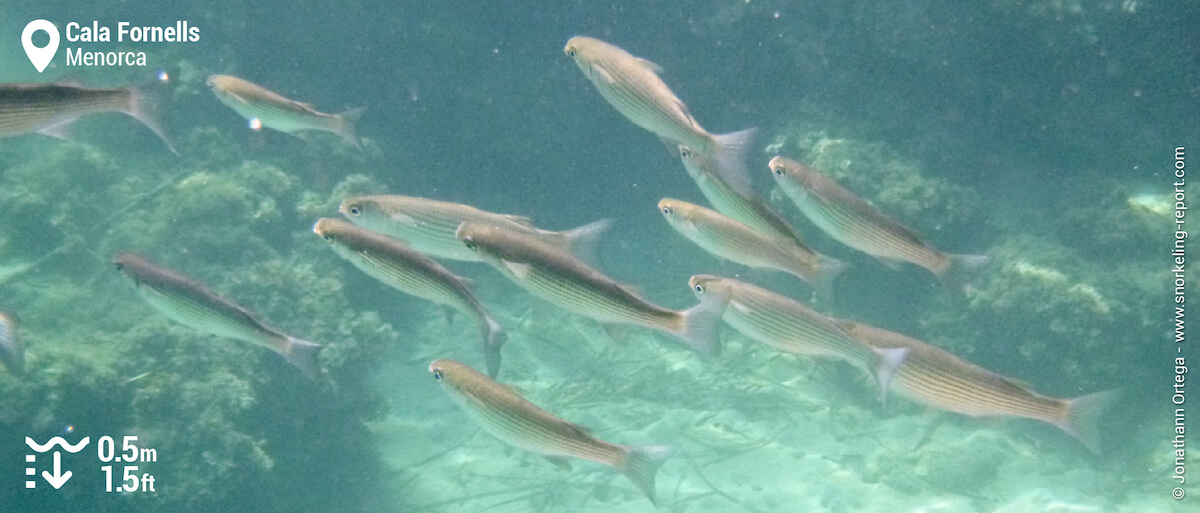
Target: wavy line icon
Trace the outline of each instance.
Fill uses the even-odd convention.
[[[90,441],[90,437],[85,437],[75,445],[70,445],[60,436],[55,436],[49,440],[46,444],[42,445],[37,444],[31,437],[26,437],[25,442],[33,451],[41,453],[45,452],[51,449],[56,445],[61,445],[64,450],[70,453],[76,453],[83,449]]]

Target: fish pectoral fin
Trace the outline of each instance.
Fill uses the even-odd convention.
[[[629,336],[624,327],[610,324],[601,324],[601,326],[610,340],[615,344],[619,346],[623,346],[627,345]]]
[[[565,471],[571,471],[572,467],[568,460],[564,457],[558,456],[545,456],[543,457],[559,468]]]
[[[656,63],[647,59],[638,57],[637,60],[638,62],[651,71],[657,74],[664,72],[664,68]]]
[[[608,84],[613,84],[617,82],[608,71],[601,67],[593,65],[591,67],[593,77],[604,82]]]
[[[39,130],[39,133],[60,139],[64,141],[73,142],[74,140],[73,135],[70,128],[74,120],[74,119],[69,120],[58,123]]]
[[[516,277],[522,279],[527,279],[532,269],[532,265],[520,262],[514,262],[506,260],[501,260],[504,266]]]

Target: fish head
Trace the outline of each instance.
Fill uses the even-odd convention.
[[[710,297],[722,298],[726,296],[726,279],[715,275],[700,274],[694,275],[689,279],[689,286],[696,297],[702,301]]]
[[[123,251],[115,254],[111,262],[116,271],[124,273],[128,267],[138,265],[147,262],[145,258],[138,254],[130,251]]]
[[[337,236],[342,224],[349,224],[339,219],[331,218],[321,218],[313,226],[312,231],[327,242],[333,243],[337,240]]]
[[[206,80],[206,84],[209,89],[215,93],[219,94],[224,92],[227,79],[226,75],[211,75]]]
[[[435,380],[445,387],[456,390],[463,384],[464,380],[468,380],[467,381],[480,374],[464,364],[451,359],[437,359],[429,364],[429,371]]]
[[[810,182],[810,178],[815,172],[803,164],[780,156],[776,156],[769,161],[768,165],[773,177],[782,189],[796,193],[806,193],[809,187]]]
[[[496,225],[490,223],[469,221],[461,223],[456,231],[456,237],[470,250],[482,256],[499,255],[502,251],[504,239],[507,231]]]

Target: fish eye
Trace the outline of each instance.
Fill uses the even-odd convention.
[[[698,284],[694,286],[694,290],[697,294],[701,294],[701,295],[705,293],[705,289],[704,285],[700,284]]]
[[[470,238],[466,238],[462,240],[464,244],[469,250],[474,250],[476,249],[476,245]]]
[[[434,379],[438,381],[442,381],[443,377],[443,373],[441,369],[435,369],[433,372]]]
[[[665,206],[661,208],[663,215],[670,215],[672,212],[672,208],[669,206]]]
[[[124,264],[119,262],[114,264],[116,271],[121,272],[124,270]]]
[[[568,46],[565,50],[566,53],[569,57],[574,58],[576,57],[576,50],[572,47]]]
[[[362,211],[361,210],[358,206],[351,206],[348,210],[351,215],[353,216],[357,216],[361,215]]]
[[[691,155],[691,151],[690,149],[685,147],[681,147],[679,151],[680,157],[685,160],[690,159]]]
[[[322,238],[328,242],[333,242],[333,237],[331,234],[325,233],[323,235],[322,233]]]
[[[772,170],[775,175],[781,177],[785,175],[784,170],[782,166],[778,166],[772,169]]]

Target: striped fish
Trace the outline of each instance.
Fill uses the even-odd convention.
[[[440,359],[430,363],[429,370],[450,398],[487,432],[504,442],[521,449],[544,456],[559,466],[570,468],[565,458],[578,458],[607,465],[628,477],[652,502],[656,503],[655,476],[659,467],[673,454],[673,449],[666,446],[628,446],[613,444],[593,437],[586,428],[561,419],[514,393],[509,388],[494,381],[463,364],[452,360]]]
[[[957,357],[939,348],[897,333],[863,324],[846,321],[839,322],[851,334],[870,346],[881,349],[901,349],[905,351],[904,358],[893,374],[889,390],[927,406],[971,416],[1016,416],[1047,422],[1068,433],[1094,452],[1100,452],[1099,427],[1101,416],[1118,397],[1115,389],[1071,399],[1050,398],[1033,392],[1027,385],[1012,378],[995,373]]]
[[[203,285],[172,270],[159,266],[141,255],[130,252],[120,252],[113,258],[115,268],[132,281],[140,295],[157,311],[174,321],[201,332],[253,343],[275,351],[310,378],[318,379],[320,372],[317,356],[323,346],[286,335],[262,323],[248,310],[213,292]]]
[[[64,139],[70,139],[67,130],[68,126],[80,117],[91,114],[110,112],[120,112],[133,117],[155,133],[174,153],[178,154],[160,120],[163,103],[159,93],[150,87],[94,88],[64,84],[0,84],[0,138],[36,132]]]
[[[909,262],[925,268],[944,281],[954,269],[968,269],[984,265],[989,257],[973,255],[951,255],[940,252],[926,243],[912,230],[890,219],[877,209],[825,176],[798,162],[782,157],[775,157],[769,163],[770,169],[780,187],[812,222],[831,237],[850,247],[868,254],[892,267],[899,261]]]
[[[408,247],[394,239],[370,231],[339,219],[323,218],[315,223],[312,231],[330,243],[336,253],[370,276],[400,291],[449,307],[475,319],[481,330],[483,350],[489,375],[494,378],[500,371],[500,348],[508,340],[505,331],[489,314],[461,278],[429,257]]]
[[[849,333],[836,321],[811,309],[799,302],[767,290],[739,281],[711,275],[693,275],[688,282],[692,291],[702,302],[719,305],[724,322],[749,338],[782,352],[807,356],[844,360],[871,373],[877,381],[881,390],[885,390],[896,368],[904,357],[904,350],[876,349],[860,341]]]
[[[796,244],[792,240],[769,236],[756,231],[741,223],[712,210],[681,200],[666,198],[658,202],[658,208],[671,226],[678,232],[711,254],[749,267],[777,269],[794,275],[828,293],[830,281],[846,266],[840,262],[814,252],[805,246]]]
[[[480,261],[479,255],[465,247],[454,233],[463,222],[477,222],[494,224],[508,230],[533,234],[545,241],[584,257],[590,256],[598,240],[613,222],[607,219],[595,222],[570,230],[559,232],[537,229],[527,217],[492,213],[467,205],[417,197],[394,195],[374,195],[348,198],[340,204],[339,211],[353,223],[368,229],[400,240],[417,251],[439,258],[469,261]]]
[[[24,348],[16,334],[17,324],[13,318],[6,314],[0,312],[0,359],[13,374],[20,375],[24,374]]]
[[[791,240],[803,246],[803,241],[793,227],[762,201],[760,197],[751,190],[739,191],[718,174],[710,158],[694,151],[686,145],[677,145],[679,155],[689,175],[695,182],[702,193],[715,210],[764,234]]]
[[[658,135],[669,142],[686,145],[710,158],[723,176],[740,190],[748,191],[750,181],[745,166],[745,156],[757,131],[750,129],[730,134],[714,135],[703,129],[693,117],[686,106],[657,75],[663,69],[650,61],[635,57],[617,46],[589,37],[574,37],[567,42],[564,51],[593,83],[603,97],[623,115],[635,124]]]
[[[524,233],[510,231],[492,224],[468,222],[459,227],[457,234],[467,247],[478,253],[482,259],[525,290],[571,312],[591,318],[605,324],[629,324],[663,331],[674,335],[698,350],[711,353],[719,351],[715,332],[721,319],[713,309],[701,304],[682,312],[657,306],[639,297],[624,286],[569,254]]]
[[[225,75],[212,75],[205,82],[220,101],[248,120],[258,120],[263,126],[291,134],[305,130],[314,130],[330,132],[338,135],[357,148],[361,150],[361,142],[357,134],[354,123],[364,111],[362,107],[337,114],[328,114],[317,111],[311,104],[294,101],[241,78]]]

